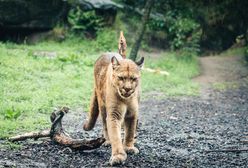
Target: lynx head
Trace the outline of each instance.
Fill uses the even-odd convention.
[[[114,86],[117,90],[120,97],[124,99],[128,99],[128,98],[132,97],[133,93],[137,90],[137,86],[139,85],[140,77],[141,76],[140,71],[143,65],[144,61],[144,57],[141,58],[138,62],[134,62],[131,60],[127,59],[117,60],[116,57],[112,57],[111,61],[112,63],[113,72],[112,77],[112,82]]]

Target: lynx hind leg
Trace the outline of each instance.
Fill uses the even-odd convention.
[[[103,135],[105,139],[105,141],[103,145],[106,146],[110,146],[111,143],[110,142],[108,134],[107,123],[106,119],[107,117],[106,107],[99,102],[100,106],[100,112],[102,120],[103,128]]]
[[[84,124],[83,128],[85,131],[89,131],[90,130],[94,128],[92,127],[94,127],[99,114],[99,111],[97,98],[95,90],[94,90],[93,94],[91,98],[90,108],[89,113],[88,121]]]

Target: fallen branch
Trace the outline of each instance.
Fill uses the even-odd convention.
[[[14,136],[9,138],[8,140],[12,142],[18,141],[22,141],[28,139],[32,139],[32,138],[36,140],[40,138],[46,137],[50,137],[50,130],[41,130],[43,131],[33,132],[25,133],[21,135]]]
[[[44,131],[26,133],[21,135],[13,136],[15,137],[11,137],[10,136],[9,141],[15,142],[13,141],[20,141],[32,138],[37,140],[38,138],[49,137],[55,142],[61,145],[72,148],[72,149],[81,150],[89,150],[97,148],[101,146],[105,141],[103,137],[92,140],[78,139],[74,139],[72,138],[64,132],[64,130],[62,126],[62,118],[63,118],[65,114],[69,112],[69,108],[65,107],[64,107],[57,111],[52,113],[50,117],[52,123],[51,128],[50,130],[42,130]]]

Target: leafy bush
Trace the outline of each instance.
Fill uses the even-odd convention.
[[[192,18],[183,13],[178,13],[178,11],[173,11],[171,10],[164,15],[164,17],[157,17],[157,18],[150,21],[149,26],[149,30],[152,32],[157,32],[162,31],[166,33],[164,36],[169,42],[170,44],[170,48],[173,50],[183,49],[192,52],[199,52],[200,50],[200,43],[201,31],[200,24],[199,24]]]
[[[95,47],[100,51],[113,51],[118,49],[118,43],[117,32],[113,30],[109,29],[103,29],[97,32],[97,37],[95,43],[96,43]]]
[[[5,111],[4,118],[9,120],[13,120],[14,119],[15,120],[20,117],[21,113],[21,111],[13,108],[9,109],[8,109]]]
[[[173,18],[168,29],[169,35],[171,39],[171,45],[170,45],[173,50],[178,49],[183,49],[189,51],[199,52],[200,48],[200,46],[199,41],[200,43],[201,30],[199,29],[200,25],[193,20],[188,18],[178,17],[177,16],[174,20]]]
[[[85,31],[93,33],[97,31],[103,27],[104,25],[103,18],[100,16],[96,15],[95,11],[94,10],[90,11],[85,11],[81,9],[81,8],[77,6],[76,8],[73,8],[69,11],[68,16],[68,21],[70,25],[72,30],[77,31]]]
[[[152,18],[149,22],[149,28],[154,31],[156,31],[165,30],[166,28],[166,24],[164,20],[157,18],[153,19]]]

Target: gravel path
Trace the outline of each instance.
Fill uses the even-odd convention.
[[[156,95],[150,95],[150,98],[141,102],[140,114],[137,145],[140,151],[139,155],[129,155],[126,163],[120,167],[248,167],[248,143],[244,143],[243,139],[248,137],[248,82],[247,73],[235,81],[239,83],[239,88],[233,88],[222,92],[215,90],[208,86],[207,91],[204,87],[205,82],[202,83],[198,81],[203,87],[200,97],[189,97],[171,98],[156,100]],[[15,150],[0,149],[0,167],[109,167],[108,158],[109,160],[111,151],[109,147],[104,147],[91,151],[86,152],[72,151],[68,148],[63,148],[48,141],[31,141],[21,142],[23,145],[21,149]],[[78,109],[68,114],[63,121],[68,132],[76,137],[91,138],[97,137],[101,135],[101,127],[99,121],[93,131],[88,132],[82,131],[82,124],[86,117],[82,109]],[[247,149],[247,151],[237,152],[221,152],[221,150],[229,150],[232,149]],[[238,59],[230,59],[235,64]],[[224,66],[221,63],[215,66]],[[228,79],[227,75],[222,79]],[[229,75],[232,73],[225,73]]]

